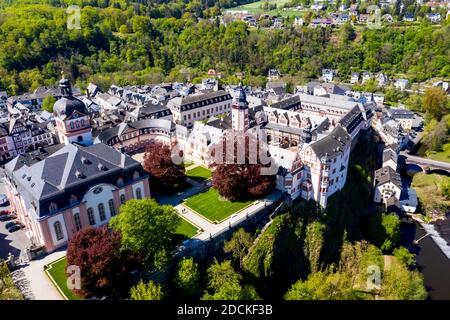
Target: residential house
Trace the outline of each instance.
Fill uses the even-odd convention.
[[[398,173],[389,166],[378,169],[375,171],[374,188],[375,186],[374,202],[387,204],[388,199],[393,198],[399,200],[401,194],[402,186],[400,174]]]

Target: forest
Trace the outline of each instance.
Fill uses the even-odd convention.
[[[39,86],[55,84],[62,69],[83,89],[91,81],[106,89],[112,82],[120,85],[150,83],[165,81],[198,81],[210,68],[214,68],[223,75],[223,83],[236,82],[236,72],[244,73],[245,82],[257,86],[264,86],[268,69],[277,68],[293,81],[298,82],[319,77],[322,68],[337,69],[339,79],[348,79],[351,72],[364,70],[375,72],[384,70],[391,77],[401,74],[412,82],[423,81],[433,77],[450,77],[450,67],[448,46],[450,35],[449,25],[433,26],[425,22],[408,28],[386,28],[382,31],[370,29],[355,30],[350,24],[339,29],[323,28],[313,29],[307,28],[295,29],[291,27],[280,30],[250,29],[243,22],[235,22],[224,25],[219,22],[218,14],[222,8],[232,5],[230,1],[126,1],[122,0],[70,1],[54,0],[42,1],[24,0],[16,1],[0,0],[0,90],[6,90],[11,96],[32,90]],[[66,8],[69,3],[82,5],[80,29],[66,29],[67,16]],[[157,13],[167,7],[179,9],[179,14]]]

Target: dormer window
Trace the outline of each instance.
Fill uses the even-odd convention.
[[[138,171],[135,171],[133,175],[133,179],[138,179],[140,175]]]
[[[120,187],[124,185],[124,181],[122,177],[120,177],[117,181],[117,185]]]
[[[57,204],[53,202],[51,202],[49,206],[49,211],[52,212],[56,211],[57,209]]]
[[[71,195],[70,199],[70,203],[73,204],[77,202],[78,200],[77,196],[75,195]]]

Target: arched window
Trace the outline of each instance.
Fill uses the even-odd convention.
[[[142,200],[142,193],[140,188],[137,188],[136,191],[136,199],[140,200],[141,198]]]
[[[80,231],[82,228],[80,217],[79,213],[75,213],[73,217],[74,219],[74,221],[76,228],[77,231]]]
[[[73,129],[74,129],[74,123],[72,122],[70,122],[70,128]]]
[[[87,210],[89,223],[91,226],[96,224],[93,208],[88,208]]]
[[[118,177],[117,184],[120,188],[121,187],[123,186],[124,182],[122,177],[120,177],[119,179]]]
[[[83,141],[83,137],[82,136],[78,136],[77,139],[78,142],[82,142]]]
[[[80,124],[81,122],[81,127],[84,127],[85,125],[85,120],[83,119],[81,119]]]
[[[80,123],[77,119],[76,124],[76,128],[79,128],[80,127]]]
[[[101,222],[102,221],[106,220],[105,209],[104,205],[102,204],[104,203],[100,203],[98,206],[98,209]]]
[[[112,216],[116,215],[116,209],[114,204],[114,200],[112,199],[111,198],[108,202],[110,213],[111,217]]]
[[[56,237],[56,238],[58,241],[64,238],[64,236],[62,230],[61,223],[58,221],[54,223],[54,229]]]
[[[126,200],[126,198],[125,194],[121,194],[120,197],[120,201],[122,205],[125,204]]]

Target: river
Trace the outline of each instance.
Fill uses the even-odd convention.
[[[418,245],[413,245],[412,243],[414,239],[419,239],[426,234],[422,227],[419,223],[410,221],[402,223],[402,245],[410,249],[410,251],[416,254],[416,258],[418,269],[424,276],[424,281],[430,300],[450,300],[450,260],[448,259],[430,236],[425,237],[424,239],[420,240]],[[450,220],[448,218],[446,223],[450,224]]]

